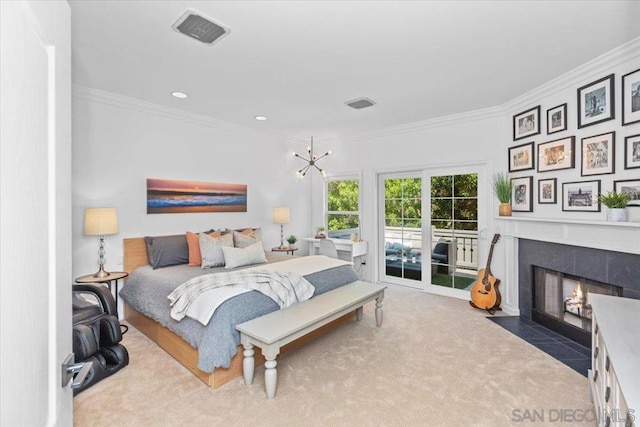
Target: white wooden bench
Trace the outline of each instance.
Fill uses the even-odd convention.
[[[235,327],[241,334],[241,342],[244,348],[243,373],[246,386],[253,383],[255,362],[253,346],[260,347],[266,359],[265,366],[265,387],[267,396],[270,400],[275,397],[277,383],[276,358],[283,346],[356,309],[356,320],[362,320],[363,304],[376,299],[375,317],[378,328],[382,323],[382,302],[386,286],[378,285],[361,281],[357,281],[335,289],[310,299],[286,308],[243,323]]]

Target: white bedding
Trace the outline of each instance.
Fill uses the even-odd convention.
[[[245,269],[242,271],[259,270],[269,270],[284,273],[295,273],[303,276],[336,267],[346,265],[353,265],[353,263],[328,257],[323,255],[313,255],[311,256],[307,256],[289,259],[287,260]]]
[[[257,266],[245,269],[243,271],[259,270],[262,271],[273,271],[281,273],[293,273],[303,276],[310,274],[345,265],[351,265],[353,263],[328,257],[323,255],[312,255],[314,256],[299,257],[269,264],[261,264]],[[236,296],[254,290],[249,288],[243,288],[240,286],[225,286],[212,289],[202,293],[189,305],[184,314],[204,325],[208,323],[218,307],[227,300]]]

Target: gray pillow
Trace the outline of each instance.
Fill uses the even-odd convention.
[[[182,264],[187,264],[189,261],[189,254],[186,236],[183,233],[182,235],[160,236],[153,237],[151,236],[145,236],[144,239],[146,246],[148,259],[149,263],[153,269]]]
[[[225,266],[226,269],[236,268],[237,267],[267,262],[266,256],[261,241],[259,241],[243,248],[233,247],[221,247],[224,256]]]
[[[222,250],[222,246],[233,247],[233,235],[230,233],[224,234],[218,237],[213,237],[205,233],[200,233],[199,237],[199,241],[202,260],[202,269],[224,266],[225,264],[225,259]]]
[[[234,246],[238,248],[244,248],[262,240],[261,231],[260,227],[255,229],[246,229],[234,230],[233,233]]]

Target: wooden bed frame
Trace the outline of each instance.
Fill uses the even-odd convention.
[[[126,321],[141,332],[158,345],[188,369],[198,378],[210,387],[217,388],[237,377],[242,376],[243,362],[243,355],[242,346],[238,345],[238,351],[232,360],[229,368],[216,368],[214,372],[210,373],[202,371],[197,367],[198,351],[190,345],[174,332],[142,314],[123,301],[124,309],[124,317]],[[125,271],[131,273],[135,268],[149,264],[144,239],[145,238],[127,238],[123,240],[123,266]],[[339,318],[317,330],[281,348],[283,353],[301,345],[355,316],[355,310]],[[259,348],[255,348],[255,360],[256,366],[263,364],[265,360]]]

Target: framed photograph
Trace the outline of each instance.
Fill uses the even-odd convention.
[[[562,131],[567,130],[567,103],[561,105],[547,110],[547,134],[551,134]]]
[[[625,138],[625,169],[629,169],[640,168],[640,134],[636,135],[632,135]]]
[[[519,212],[533,212],[533,201],[532,190],[533,176],[528,176],[530,177],[511,178],[512,186],[512,211]]]
[[[628,125],[628,124],[640,122],[640,69],[627,74],[622,77],[622,125]]]
[[[247,212],[247,184],[216,183],[193,181],[184,181],[147,178],[147,214],[182,213],[217,212]]]
[[[582,146],[581,150],[582,154],[581,176],[586,176],[607,174],[611,174],[615,172],[615,131],[603,134],[582,138]]]
[[[564,138],[544,143],[538,144],[538,165],[537,172],[543,172],[564,169],[575,168],[574,158],[575,140],[574,136]]]
[[[512,172],[524,170],[534,169],[534,157],[533,152],[534,146],[534,142],[524,144],[509,148],[509,172]]]
[[[581,128],[614,119],[615,117],[614,90],[614,73],[581,87],[577,90],[578,106],[578,128]]]
[[[571,182],[563,183],[562,206],[562,211],[600,212],[600,204],[597,199],[597,198],[600,193],[601,180],[594,180],[592,181]]]
[[[627,206],[640,206],[640,179],[635,180],[620,180],[614,181],[614,191],[617,193],[626,193],[630,195],[631,199]]]
[[[517,140],[540,133],[540,106],[538,106],[513,116],[513,141]]]
[[[538,204],[557,204],[557,178],[551,178],[549,179],[542,179],[538,180]]]

